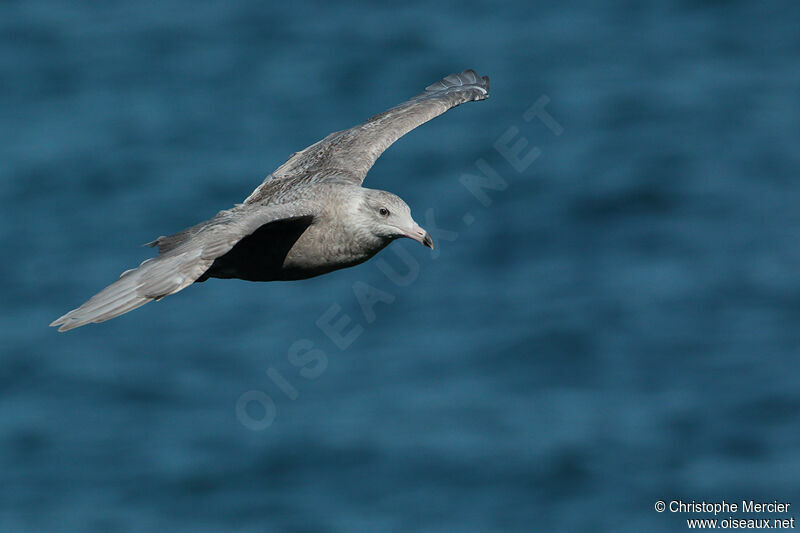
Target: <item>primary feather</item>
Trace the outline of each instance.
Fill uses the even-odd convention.
[[[381,197],[360,187],[366,175],[376,160],[393,142],[413,129],[452,108],[466,102],[486,99],[489,95],[489,79],[469,69],[457,74],[452,74],[426,88],[424,92],[350,129],[334,132],[315,144],[293,155],[270,175],[242,204],[219,213],[216,217],[169,236],[161,236],[149,245],[158,247],[159,255],[122,274],[120,278],[80,306],[50,324],[64,331],[94,322],[102,322],[179,291],[193,283],[211,277],[235,277],[254,280],[302,279],[357,264],[371,257],[395,238],[406,235],[432,247],[431,237],[410,218],[410,211],[403,214],[408,220],[401,221],[416,232],[398,236],[379,220],[369,223],[374,210],[364,208],[365,198]],[[269,225],[269,231],[256,231]]]

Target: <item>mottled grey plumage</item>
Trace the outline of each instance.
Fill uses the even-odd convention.
[[[119,279],[78,308],[51,323],[63,332],[92,322],[102,322],[211,277],[262,281],[303,279],[361,263],[374,255],[396,238],[409,237],[433,248],[431,237],[412,220],[408,206],[395,194],[361,187],[364,178],[376,160],[392,143],[411,130],[461,103],[489,98],[489,79],[467,70],[459,74],[453,74],[430,86],[421,94],[350,129],[333,133],[308,148],[294,154],[268,177],[243,203],[219,213],[213,218],[170,236],[162,236],[149,244],[159,248],[159,255],[122,274]]]

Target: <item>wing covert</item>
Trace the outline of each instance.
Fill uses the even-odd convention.
[[[242,239],[269,222],[307,214],[298,205],[290,204],[265,206],[239,206],[223,211],[210,220],[168,237],[160,237],[149,245],[159,245],[160,256],[143,261],[139,267],[124,272],[117,281],[111,284],[82,305],[54,321],[50,326],[60,326],[58,331],[65,331],[90,323],[102,322],[128,312],[149,302],[177,292],[193,283],[202,276],[215,260],[229,251]]]
[[[465,102],[483,100],[489,98],[489,80],[487,76],[479,77],[475,71],[470,69],[457,74],[452,74],[426,88],[424,92],[386,111],[371,117],[361,124],[352,128],[332,133],[320,141],[293,155],[270,175],[244,202],[251,203],[260,200],[271,181],[285,178],[319,172],[323,176],[330,175],[330,170],[339,170],[338,176],[349,176],[360,185],[378,157],[399,138],[420,125]]]

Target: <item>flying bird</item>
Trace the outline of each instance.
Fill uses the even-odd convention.
[[[484,100],[489,97],[489,77],[479,77],[473,69],[453,74],[429,86],[420,94],[352,128],[335,132],[291,157],[271,174],[240,204],[220,212],[213,218],[169,236],[162,236],[147,245],[158,247],[158,255],[123,273],[120,278],[77,308],[49,324],[63,331],[111,319],[209,278],[235,278],[252,281],[301,280],[359,264],[369,259],[395,239],[410,238],[432,249],[434,244],[430,234],[414,221],[408,205],[394,193],[362,187],[363,180],[379,156],[395,141],[416,127],[465,102]]]

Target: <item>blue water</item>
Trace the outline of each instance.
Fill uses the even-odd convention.
[[[81,3],[28,0],[0,2],[0,286],[2,290],[0,378],[0,531],[460,531],[683,531],[685,515],[654,512],[655,500],[779,499],[800,506],[800,34],[800,8],[787,2],[573,2],[537,5],[526,1],[405,3],[401,9],[358,4],[165,1]],[[212,279],[107,323],[60,334],[46,325],[152,254],[140,244],[198,222],[240,201],[292,152],[400,102],[445,75],[468,67],[491,76],[492,98],[453,110],[397,142],[374,166],[366,185],[399,193],[438,241],[435,254],[410,241],[398,242],[362,266],[303,282],[258,284]],[[488,166],[507,187],[475,195],[461,181]],[[380,301],[363,309],[355,295],[366,290]],[[516,164],[503,155],[524,137]],[[551,120],[525,113],[539,101]],[[344,316],[340,337],[325,333]]]

